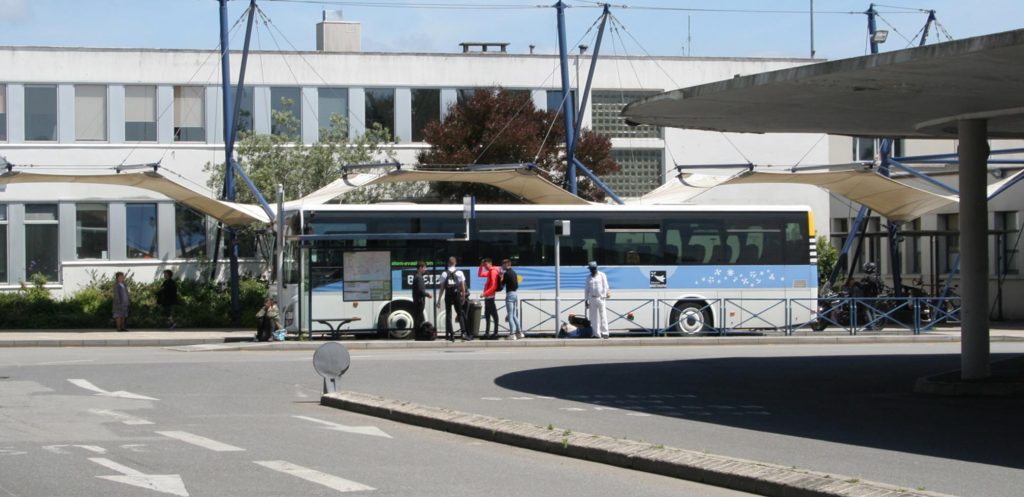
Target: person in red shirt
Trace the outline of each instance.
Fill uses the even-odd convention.
[[[498,339],[498,315],[495,302],[495,296],[499,286],[499,282],[500,272],[498,268],[493,266],[491,258],[484,258],[481,263],[478,273],[479,277],[486,278],[484,289],[481,297],[484,301],[484,311],[485,327],[484,338]],[[493,334],[490,333],[492,317],[494,324],[494,329]]]

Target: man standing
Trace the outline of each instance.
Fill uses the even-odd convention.
[[[466,298],[466,290],[465,277],[462,272],[457,269],[457,259],[453,256],[448,258],[448,266],[441,276],[441,282],[440,293],[444,295],[444,301],[446,312],[446,339],[454,342],[453,325],[452,320],[453,314],[457,317],[460,331],[463,340],[472,340],[467,327],[464,314]],[[437,309],[441,307],[441,299],[436,304]]]
[[[128,331],[126,327],[126,320],[128,316],[130,305],[130,299],[129,294],[125,280],[125,274],[122,272],[116,272],[113,290],[113,314],[117,330],[123,332]]]
[[[163,271],[163,280],[157,294],[157,303],[161,306],[167,321],[167,325],[168,329],[172,330],[176,328],[176,323],[174,317],[174,307],[178,302],[177,291],[177,287],[171,270],[168,269]]]
[[[511,266],[511,261],[505,258],[502,262],[502,268],[500,286],[504,288],[506,296],[505,300],[506,306],[507,320],[509,324],[509,340],[515,340],[519,338],[524,338],[518,313],[518,298],[517,294],[518,286],[518,276]]]
[[[498,316],[495,302],[495,298],[499,283],[500,274],[498,268],[494,267],[491,258],[483,258],[477,276],[486,278],[485,285],[481,297],[484,301],[485,338],[497,339],[499,330],[498,323]],[[492,319],[494,324],[494,330],[492,335],[490,332]]]
[[[418,261],[415,275],[413,276],[412,289],[412,295],[414,306],[414,321],[413,325],[414,333],[417,333],[425,320],[425,312],[426,299],[433,297],[427,292],[424,275],[426,271],[426,264],[422,261]]]
[[[588,306],[588,315],[593,331],[593,336],[607,339],[610,336],[608,326],[606,310],[606,301],[610,296],[610,290],[605,273],[599,271],[596,261],[591,261],[588,265],[590,274],[587,278],[585,289],[585,301]]]

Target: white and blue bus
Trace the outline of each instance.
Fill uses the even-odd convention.
[[[596,261],[608,277],[612,295],[607,307],[612,333],[695,334],[724,329],[780,329],[812,321],[817,307],[817,272],[813,215],[807,206],[628,206],[479,205],[468,230],[461,205],[382,204],[374,205],[320,205],[285,213],[287,227],[285,277],[294,329],[324,331],[323,319],[360,318],[345,333],[370,333],[404,339],[412,336],[411,280],[417,261],[427,262],[429,287],[434,288],[449,256],[457,257],[475,298],[484,285],[476,273],[480,259],[487,257],[498,263],[507,257],[520,277],[519,296],[522,325],[527,334],[553,334],[569,314],[586,315],[582,301],[588,261]],[[345,299],[345,252],[388,252],[391,261],[390,298],[374,301]],[[570,235],[560,237],[561,320],[555,320],[555,220],[570,220]],[[444,313],[428,304],[426,317],[444,331]],[[498,293],[499,315],[504,316],[502,293]]]

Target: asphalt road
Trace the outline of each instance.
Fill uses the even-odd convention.
[[[634,439],[889,483],[911,489],[921,488],[962,496],[1002,497],[1020,495],[1024,484],[1024,422],[1024,399],[936,398],[911,394],[916,377],[959,368],[959,344],[928,344],[574,348],[437,351],[355,352],[352,368],[342,383],[345,389],[562,428]],[[1024,353],[1024,343],[993,343],[994,359]]]
[[[161,349],[121,348],[0,349],[0,496],[145,496],[149,495],[284,496],[315,496],[339,494],[413,496],[535,496],[539,495],[731,497],[749,495],[687,482],[504,446],[386,421],[319,406],[320,384],[311,367],[311,352],[216,352],[188,353]],[[365,354],[355,360],[362,381],[372,382],[369,367],[388,377],[387,364],[407,364],[400,356],[381,357]],[[414,363],[429,370],[450,368],[455,363],[427,353]],[[388,382],[404,383],[405,374],[388,378]]]

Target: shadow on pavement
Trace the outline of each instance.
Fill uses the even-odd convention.
[[[798,437],[1024,469],[1024,399],[964,398],[925,397],[911,393],[917,377],[959,368],[959,354],[944,355],[907,355],[699,359],[661,362],[580,365],[522,371],[498,377],[495,384],[511,390],[615,408]],[[1008,359],[1012,354],[993,354],[993,360]]]

